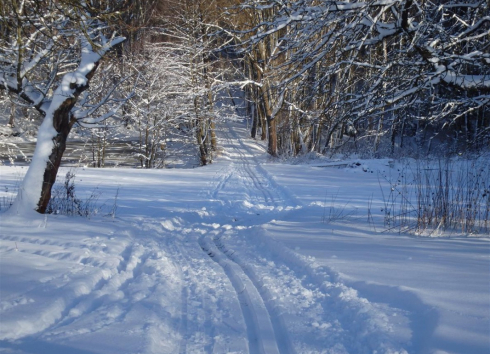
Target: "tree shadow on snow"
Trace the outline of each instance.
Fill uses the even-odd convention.
[[[391,307],[400,309],[408,312],[408,316],[412,333],[411,342],[411,350],[408,352],[419,353],[430,353],[429,343],[437,326],[439,319],[439,314],[434,308],[422,302],[417,295],[407,290],[400,289],[399,287],[376,284],[358,281],[356,282],[346,282],[347,285],[357,290],[359,295],[365,298],[370,302],[383,303],[387,304]]]
[[[38,339],[33,338],[29,338],[18,341],[12,342],[8,341],[0,340],[0,351],[7,350],[6,353],[13,354],[68,354],[98,354],[92,351],[82,349],[74,348],[69,346],[56,343],[52,343]]]

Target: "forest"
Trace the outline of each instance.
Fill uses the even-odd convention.
[[[347,2],[312,0],[210,0],[90,1],[54,0],[42,3],[34,0],[2,1],[0,41],[1,106],[4,119],[2,136],[38,137],[37,146],[46,143],[43,188],[39,211],[45,209],[70,133],[89,146],[86,159],[94,167],[105,166],[107,147],[119,140],[129,141],[130,153],[143,168],[162,168],[176,149],[197,157],[199,166],[211,163],[219,150],[215,127],[225,120],[245,116],[250,123],[250,137],[267,141],[269,155],[287,157],[316,153],[328,156],[356,154],[362,157],[449,155],[478,152],[487,149],[490,137],[489,103],[490,97],[490,28],[489,5],[487,1],[371,1]],[[19,152],[18,147],[2,138],[2,154],[6,159]],[[49,138],[39,139],[42,125],[57,132]]]

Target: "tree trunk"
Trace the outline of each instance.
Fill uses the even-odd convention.
[[[207,165],[208,161],[207,147],[206,146],[205,139],[203,139],[204,134],[203,122],[199,121],[197,123],[198,125],[196,134],[197,141],[199,148],[201,165],[203,166]]]
[[[258,116],[256,112],[256,106],[254,105],[249,104],[250,106],[250,112],[252,119],[251,136],[254,140],[256,138],[258,122]]]
[[[259,111],[260,113],[260,118],[261,136],[261,141],[266,140],[267,136],[267,128],[266,121],[264,113],[265,108],[264,107],[264,103],[262,102],[261,101],[260,106],[261,110]]]
[[[203,166],[207,165],[208,161],[208,153],[206,143],[206,138],[207,134],[205,118],[200,114],[200,106],[199,97],[194,97],[194,113],[196,117],[195,119],[196,129],[195,133],[196,135],[196,140],[199,150],[199,154],[201,165]]]
[[[62,84],[56,89],[51,102],[50,108],[46,110],[46,114],[42,123],[39,128],[35,152],[28,170],[20,188],[13,208],[14,212],[34,210],[41,214],[45,214],[51,195],[51,191],[56,179],[56,177],[66,145],[66,140],[71,129],[76,120],[72,116],[71,112],[80,94],[88,88],[91,79],[95,73],[98,66],[98,62],[94,62],[90,70],[82,74],[86,79],[80,84],[71,82],[67,85]],[[66,74],[63,80],[72,78],[71,74]]]
[[[268,153],[272,156],[277,157],[277,123],[273,116],[272,107],[272,103],[270,97],[270,89],[267,81],[263,81],[261,89],[261,96],[263,104],[265,119],[267,123],[268,145]]]
[[[46,211],[47,207],[51,197],[52,186],[54,185],[63,154],[66,148],[66,141],[70,131],[74,123],[70,118],[70,113],[76,101],[76,98],[69,98],[53,113],[53,126],[58,134],[52,139],[53,145],[49,159],[46,165],[43,176],[43,180],[40,198],[37,205],[37,211],[43,215]]]
[[[16,106],[12,101],[11,104],[11,109],[8,123],[7,125],[12,128],[14,127],[16,114]]]
[[[269,119],[267,120],[268,128],[268,153],[272,156],[277,157],[277,120],[275,119]]]

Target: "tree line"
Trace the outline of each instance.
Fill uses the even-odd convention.
[[[490,123],[489,107],[490,91],[490,10],[488,1],[362,1],[350,2],[307,0],[285,1],[247,1],[240,5],[241,10],[249,13],[250,25],[245,37],[245,59],[246,75],[258,85],[248,88],[247,94],[259,121],[269,129],[269,151],[272,155],[304,153],[308,151],[332,152],[348,143],[359,146],[376,154],[384,143],[383,154],[392,153],[410,147],[409,142],[416,143],[412,148],[425,154],[438,145],[454,152],[488,146]]]
[[[145,1],[67,0],[0,0],[0,82],[3,104],[12,107],[8,125],[14,126],[35,116],[40,123],[37,147],[32,166],[23,185],[25,198],[33,209],[44,212],[71,129],[92,128],[92,142],[97,148],[97,166],[104,166],[104,150],[110,126],[123,126],[138,136],[137,150],[141,168],[164,168],[168,137],[178,135],[195,151],[201,165],[211,163],[218,150],[216,128],[225,116],[232,117],[242,102],[252,138],[266,140],[271,156],[293,156],[310,153],[333,155],[340,152],[382,156],[395,154],[476,151],[487,148],[490,141],[490,2],[483,0],[444,1],[382,0],[348,2],[319,0],[149,0]]]

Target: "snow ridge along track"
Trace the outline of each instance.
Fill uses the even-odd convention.
[[[250,279],[239,265],[231,261],[218,249],[214,243],[203,237],[199,241],[202,248],[209,256],[213,260],[221,266],[232,284],[240,301],[242,311],[247,327],[247,331],[249,343],[249,349],[250,353],[268,354],[279,354],[276,338],[269,313],[258,290]]]
[[[246,275],[260,295],[265,306],[276,336],[276,340],[281,353],[288,354],[292,354],[296,353],[289,338],[289,336],[279,307],[275,304],[269,291],[264,284],[255,273],[252,267],[251,267],[243,260],[242,260],[234,250],[230,249],[222,242],[220,237],[216,236],[213,241],[219,251],[220,250],[231,261],[238,265],[245,275]]]

